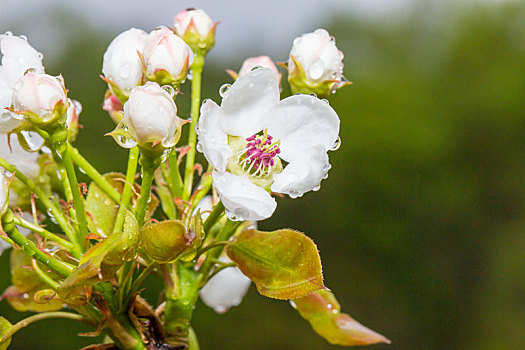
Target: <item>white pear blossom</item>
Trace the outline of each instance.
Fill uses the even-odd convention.
[[[22,36],[18,37],[14,36],[10,33],[0,35],[1,66],[0,64],[0,133],[8,132],[20,126],[22,118],[14,113],[5,109],[10,107],[12,103],[12,96],[16,81],[23,76],[28,69],[31,69],[38,73],[44,73],[44,68],[42,62],[43,55],[38,52],[28,43],[26,38]]]
[[[208,281],[206,285],[201,289],[199,294],[204,303],[218,313],[225,313],[230,307],[239,305],[250,287],[251,280],[247,277],[236,267],[232,267],[221,270]],[[222,256],[219,260],[225,263],[229,263],[232,261],[225,256]]]
[[[174,28],[177,35],[183,37],[187,30],[193,26],[193,29],[202,37],[207,36],[214,27],[214,23],[205,11],[201,9],[190,8],[182,11],[177,14],[174,21]]]
[[[245,59],[238,73],[239,77],[246,74],[256,67],[265,67],[270,69],[276,73],[274,74],[280,75],[280,74],[273,60],[268,56],[258,56],[256,57],[252,57]]]
[[[15,83],[13,94],[13,107],[20,113],[29,112],[41,117],[42,121],[46,122],[54,118],[56,109],[59,105],[64,106],[69,106],[66,90],[63,81],[59,78],[51,76],[47,74],[41,73],[28,72]]]
[[[116,130],[123,129],[130,134],[132,140],[139,144],[150,143],[159,143],[166,147],[171,147],[175,145],[180,135],[180,131],[183,121],[177,115],[177,108],[170,94],[156,83],[149,82],[144,85],[137,87],[132,90],[128,100],[124,106],[124,116]],[[134,145],[119,142],[120,137],[117,131],[114,136],[117,141],[123,146],[128,148]]]
[[[276,207],[275,199],[270,195],[270,191],[287,194],[293,198],[301,196],[308,191],[318,189],[321,181],[325,178],[330,167],[326,151],[337,148],[340,119],[327,102],[310,95],[295,95],[279,101],[279,84],[277,75],[271,70],[266,68],[258,68],[239,78],[229,89],[224,96],[220,108],[214,101],[206,100],[201,108],[201,117],[198,125],[199,141],[198,147],[215,170],[212,174],[214,184],[226,209],[227,215],[233,220],[261,220],[271,216]],[[288,163],[284,168],[282,161]]]
[[[9,143],[7,134],[0,134],[0,157],[16,167],[20,172],[32,180],[36,179],[40,171],[40,167],[38,163],[39,153],[37,152],[28,152],[21,147],[15,134],[9,135]],[[35,133],[32,132],[23,134],[27,144],[32,148],[38,149],[41,145],[43,140]],[[17,192],[12,188],[9,192],[9,202],[12,207],[16,207],[19,204]],[[5,169],[0,167],[0,172]]]
[[[134,87],[140,85],[143,77],[143,67],[140,57],[145,47],[148,35],[145,31],[136,28],[132,28],[123,32],[113,39],[104,54],[102,71],[106,79],[117,86],[125,95],[128,95]]]
[[[156,81],[166,79],[165,76],[169,77],[168,79],[181,81],[185,79],[188,70],[193,61],[193,53],[190,47],[186,44],[182,38],[174,34],[172,30],[166,27],[161,27],[154,30],[149,34],[143,55],[146,68],[147,79]]]
[[[201,298],[206,305],[214,310],[218,313],[225,313],[230,307],[239,305],[247,292],[252,281],[247,277],[236,267],[229,267],[219,272],[209,280],[205,286],[199,292]],[[213,205],[212,196],[205,196],[194,210],[200,209],[203,221],[208,217]],[[219,258],[223,263],[230,263],[231,261],[225,254]],[[250,228],[256,228],[257,223],[252,223]]]

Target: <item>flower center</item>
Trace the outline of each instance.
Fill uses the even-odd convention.
[[[247,138],[246,137],[247,145],[238,154],[238,159],[242,168],[253,176],[262,177],[270,174],[276,164],[276,157],[281,152],[279,148],[280,144],[280,140],[272,142],[273,138],[268,134],[266,128],[262,135],[255,134]]]

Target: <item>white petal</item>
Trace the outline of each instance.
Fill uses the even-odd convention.
[[[212,175],[213,179],[213,183],[219,194],[222,202],[226,209],[226,213],[232,220],[239,221],[250,220],[254,221],[261,220],[268,218],[272,215],[276,208],[276,202],[267,191],[251,182],[247,177],[243,177],[226,172],[213,171]]]
[[[212,100],[206,100],[201,107],[201,116],[198,125],[198,142],[197,149],[204,154],[205,157],[214,168],[221,172],[225,171],[228,160],[232,153],[230,148],[228,145],[228,137],[219,126],[219,122],[220,110],[218,105]]]
[[[321,145],[316,145],[302,151],[301,154],[288,164],[282,172],[274,176],[274,181],[271,187],[271,191],[287,194],[293,198],[300,197],[307,191],[319,189],[320,183],[327,175],[330,165],[326,151]]]
[[[290,163],[294,158],[300,155],[303,150],[315,145],[321,145],[327,150],[332,148],[338,137],[340,121],[336,113],[329,104],[315,97],[307,95],[294,95],[279,102],[275,107],[268,111],[264,119],[263,127],[268,129],[268,133],[275,139],[279,139],[281,142],[280,148],[281,152],[280,157]]]
[[[0,48],[3,55],[2,60],[2,64],[5,70],[6,76],[10,85],[13,86],[16,80],[23,76],[24,72],[29,69],[33,69],[38,73],[44,73],[44,68],[42,64],[42,55],[37,52],[27,41],[15,36],[10,36],[0,35]]]
[[[12,164],[23,174],[33,180],[38,176],[40,168],[38,162],[39,155],[38,152],[26,152],[19,144],[16,135],[11,135],[10,140],[11,150],[7,143],[7,135],[0,134],[0,157],[4,158],[8,162]]]
[[[251,280],[247,277],[236,267],[224,269],[211,278],[204,287],[200,290],[200,296],[205,304],[213,309],[218,313],[225,313],[230,307],[239,305],[248,290],[251,283]],[[225,258],[221,258],[220,261],[229,262],[229,259]]]
[[[261,130],[260,118],[279,101],[279,85],[278,76],[271,69],[265,68],[258,68],[237,79],[229,89],[221,104],[221,115],[220,124],[223,130],[229,135],[248,137]]]

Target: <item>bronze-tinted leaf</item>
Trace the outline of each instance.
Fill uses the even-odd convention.
[[[246,230],[241,233],[227,246],[226,252],[229,258],[236,263],[240,270],[254,282],[260,294],[269,297],[279,299],[292,299],[304,296],[323,287],[323,282],[321,262],[317,249],[313,241],[302,233],[287,229],[283,229],[272,232],[265,232],[254,230]]]
[[[3,337],[11,326],[12,326],[10,322],[6,319],[5,318],[0,316],[0,339],[4,338]],[[0,350],[7,350],[11,342],[11,338],[8,338],[6,341],[1,344],[0,345]]]
[[[138,224],[135,218],[131,212],[126,211],[126,216],[123,231],[110,235],[109,237],[90,248],[82,257],[80,265],[72,274],[68,276],[60,286],[57,291],[63,301],[71,305],[76,306],[86,305],[89,301],[92,292],[91,287],[95,283],[112,279],[117,271],[126,261],[130,261],[135,257],[138,244]]]
[[[110,235],[113,231],[114,224],[118,210],[118,204],[111,199],[107,194],[94,183],[90,183],[89,190],[86,199],[86,211],[90,214],[88,218],[88,225],[91,232],[95,232],[99,235],[105,237]],[[104,175],[105,179],[121,194],[125,183],[125,175],[118,173],[109,173]],[[160,202],[152,193],[148,205],[148,210],[146,214],[146,219],[150,217]],[[136,206],[137,196],[140,191],[140,186],[135,184],[133,194],[131,200],[132,207]]]
[[[140,230],[140,244],[147,256],[153,260],[160,263],[165,263],[174,261],[183,254],[186,250],[191,249],[196,237],[195,235],[187,232],[185,227],[181,222],[174,220],[167,220],[161,222],[148,225],[144,227]]]
[[[340,312],[340,306],[333,293],[326,290],[319,290],[304,297],[292,300],[292,304],[297,310],[303,318],[309,322],[314,330],[331,344],[346,346],[369,345],[379,343],[386,343],[390,344],[390,340],[364,326],[348,315]]]

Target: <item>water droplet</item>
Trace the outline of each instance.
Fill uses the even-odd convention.
[[[163,113],[165,110],[164,106],[160,105],[159,104],[158,109],[159,113]]]
[[[37,151],[41,149],[45,142],[43,138],[39,135],[34,132],[28,131],[22,131],[19,133],[21,133],[25,140],[27,144],[27,145],[31,151]]]
[[[13,34],[11,31],[7,31],[3,34],[6,36],[12,36]]]
[[[19,92],[22,88],[24,84],[23,81],[19,80],[15,83],[14,87],[14,91]],[[27,74],[27,71],[26,72]]]
[[[119,75],[121,79],[128,79],[130,75],[130,72],[131,68],[129,64],[126,64],[122,66],[119,71]]]
[[[202,101],[202,105],[203,105],[211,100],[208,98],[207,98]]]
[[[259,65],[254,66],[251,70],[252,71],[254,71],[258,69],[263,68],[263,66]]]
[[[221,314],[225,313],[228,309],[223,305],[217,305],[213,307],[214,311],[217,313]]]
[[[317,185],[311,190],[315,191],[319,191],[321,187],[321,185],[319,184]]]
[[[196,146],[196,150],[201,153],[203,153],[203,148],[201,143],[199,142]]]
[[[225,98],[227,95],[228,91],[231,86],[231,84],[224,84],[220,87],[219,91],[219,95],[223,98]]]
[[[136,146],[136,142],[133,140],[124,136],[120,135],[116,138],[117,143],[121,146],[125,148],[131,148],[135,146]]]
[[[295,309],[297,308],[296,304],[293,300],[289,300],[290,305]]]
[[[322,78],[324,71],[325,67],[323,61],[319,59],[320,60],[315,61],[308,69],[308,73],[311,79],[316,80]]]
[[[175,89],[170,85],[163,85],[162,88],[172,97],[176,96],[175,95]]]
[[[52,213],[52,210],[50,209],[48,209],[47,212],[48,217],[53,218],[54,217]]]
[[[24,35],[20,35],[19,38],[25,41],[27,41],[27,37]]]
[[[192,70],[189,70],[187,75],[186,78],[191,81],[193,78],[193,74]]]
[[[334,151],[340,148],[341,144],[341,138],[338,136],[331,149],[333,151]]]
[[[35,252],[36,247],[35,247],[33,242],[29,241],[27,241],[23,244],[22,249],[26,255],[32,256],[33,255],[37,252]]]
[[[24,72],[24,76],[25,75],[29,73],[31,73],[37,71],[33,68],[29,68]]]
[[[329,101],[326,99],[321,99],[322,102],[329,104]]]
[[[43,54],[39,52],[37,54],[37,58],[40,60],[44,59],[43,58]]]

